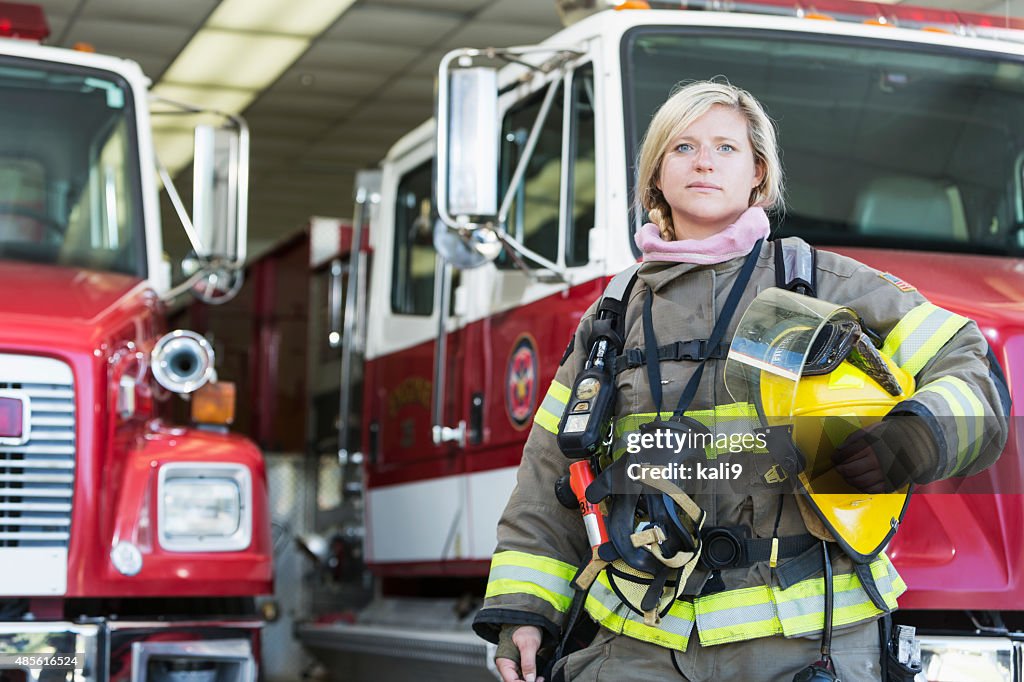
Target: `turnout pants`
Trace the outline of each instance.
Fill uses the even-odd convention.
[[[569,682],[612,682],[670,680],[684,680],[688,682],[791,682],[795,674],[820,658],[820,638],[774,636],[707,647],[701,647],[696,632],[692,633],[686,653],[644,642],[601,628],[591,645],[564,658],[555,665],[553,679]],[[838,676],[842,682],[876,682],[881,679],[879,629],[876,621],[872,620],[833,631],[832,654]]]

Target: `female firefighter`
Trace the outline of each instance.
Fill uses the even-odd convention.
[[[575,599],[600,628],[591,643],[554,663],[552,677],[569,680],[777,680],[833,678],[805,676],[809,664],[821,657],[823,630],[832,631],[835,673],[845,682],[880,679],[882,667],[878,619],[892,610],[906,586],[882,551],[857,561],[830,541],[822,552],[822,539],[834,540],[790,491],[779,469],[757,470],[753,488],[684,491],[693,495],[618,494],[607,481],[602,494],[610,533],[627,536],[626,544],[605,542],[606,554],[592,549],[579,510],[560,505],[551,491],[570,463],[559,449],[559,427],[553,419],[537,420],[527,441],[515,489],[501,519],[485,602],[473,625],[480,635],[497,644],[496,664],[504,682],[538,680],[538,664],[559,641]],[[767,210],[780,208],[783,191],[775,128],[760,104],[746,91],[720,82],[695,82],[679,89],[659,109],[647,130],[638,161],[638,203],[651,219],[634,237],[644,256],[623,314],[622,352],[614,368],[615,444],[651,442],[660,434],[680,439],[696,432],[725,433],[758,420],[752,404],[737,402],[727,388],[724,357],[742,315],[760,291],[778,285],[784,241],[801,253],[799,239],[769,241]],[[874,493],[977,472],[994,463],[1006,441],[1009,399],[1002,373],[975,323],[930,304],[910,284],[845,257],[821,250],[812,261],[815,297],[853,310],[889,359],[914,384],[885,418],[851,434],[830,455],[834,468],[853,489]],[[548,393],[544,408],[564,409],[592,350],[597,302],[584,317]],[[672,539],[673,528],[703,539],[703,555],[684,537]],[[737,551],[709,554],[710,543],[723,541]],[[956,428],[965,416],[977,419],[972,430]],[[823,372],[834,368],[827,356],[841,344],[822,354]],[[578,570],[589,563],[594,570],[582,581]],[[685,418],[667,419],[674,405]],[[693,558],[682,568],[671,556]],[[659,518],[666,533],[651,535]],[[664,566],[649,561],[656,550]]]

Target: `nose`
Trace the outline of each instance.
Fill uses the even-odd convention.
[[[712,170],[712,157],[711,150],[705,145],[700,145],[695,156],[694,162],[696,170],[707,171]]]

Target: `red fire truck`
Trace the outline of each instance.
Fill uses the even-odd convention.
[[[40,7],[0,2],[0,484],[0,680],[64,679],[71,672],[81,680],[256,680],[260,622],[252,612],[253,596],[270,592],[272,573],[265,473],[261,454],[251,442],[227,432],[231,409],[230,387],[216,382],[212,346],[202,337],[187,330],[166,331],[166,302],[191,289],[211,303],[232,295],[244,257],[248,134],[243,122],[197,127],[193,219],[181,212],[194,248],[189,278],[173,289],[163,253],[148,81],[136,64],[119,58],[41,46],[48,29]],[[178,427],[159,418],[176,393],[190,397],[195,428]],[[168,193],[179,208],[182,204],[161,167]]]
[[[485,680],[491,652],[471,634],[472,600],[481,598],[499,515],[509,497],[527,431],[536,419],[559,419],[544,409],[544,393],[578,320],[609,279],[639,258],[631,236],[643,218],[631,206],[638,144],[654,110],[678,82],[722,76],[755,94],[778,124],[787,182],[786,212],[773,218],[778,235],[799,235],[820,248],[837,250],[912,283],[934,303],[977,320],[1018,396],[1024,358],[1024,133],[1024,25],[1014,20],[928,9],[832,0],[751,0],[747,2],[579,2],[560,2],[568,26],[540,45],[494,50],[458,50],[445,57],[440,68],[437,124],[428,122],[397,142],[383,162],[378,184],[360,183],[353,243],[371,242],[374,264],[365,276],[367,303],[346,352],[363,374],[358,438],[343,432],[339,447],[345,461],[362,458],[366,566],[378,577],[378,596],[343,622],[311,622],[298,627],[300,639],[334,668],[384,680],[415,664],[418,675]],[[919,627],[928,679],[1020,680],[1024,608],[1024,520],[1019,433],[1015,428],[999,464],[974,479],[942,484],[915,499],[888,553],[909,586],[898,617]]]

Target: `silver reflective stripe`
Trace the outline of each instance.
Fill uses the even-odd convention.
[[[704,632],[718,628],[740,626],[762,621],[775,620],[778,616],[772,601],[739,607],[727,608],[707,613],[698,613],[696,618],[699,632]]]
[[[921,322],[901,343],[899,347],[895,349],[891,358],[902,368],[926,345],[931,341],[942,325],[952,318],[954,314],[941,308],[935,307]]]
[[[548,591],[568,598],[572,598],[574,591],[570,583],[564,579],[539,571],[519,566],[502,565],[492,567],[489,576],[489,582],[506,579],[534,584]]]
[[[801,279],[809,284],[813,283],[813,261],[811,247],[806,242],[786,239],[782,243],[786,285],[797,279]]]
[[[560,419],[565,409],[566,403],[560,400],[549,392],[540,405],[540,409],[544,410]]]

